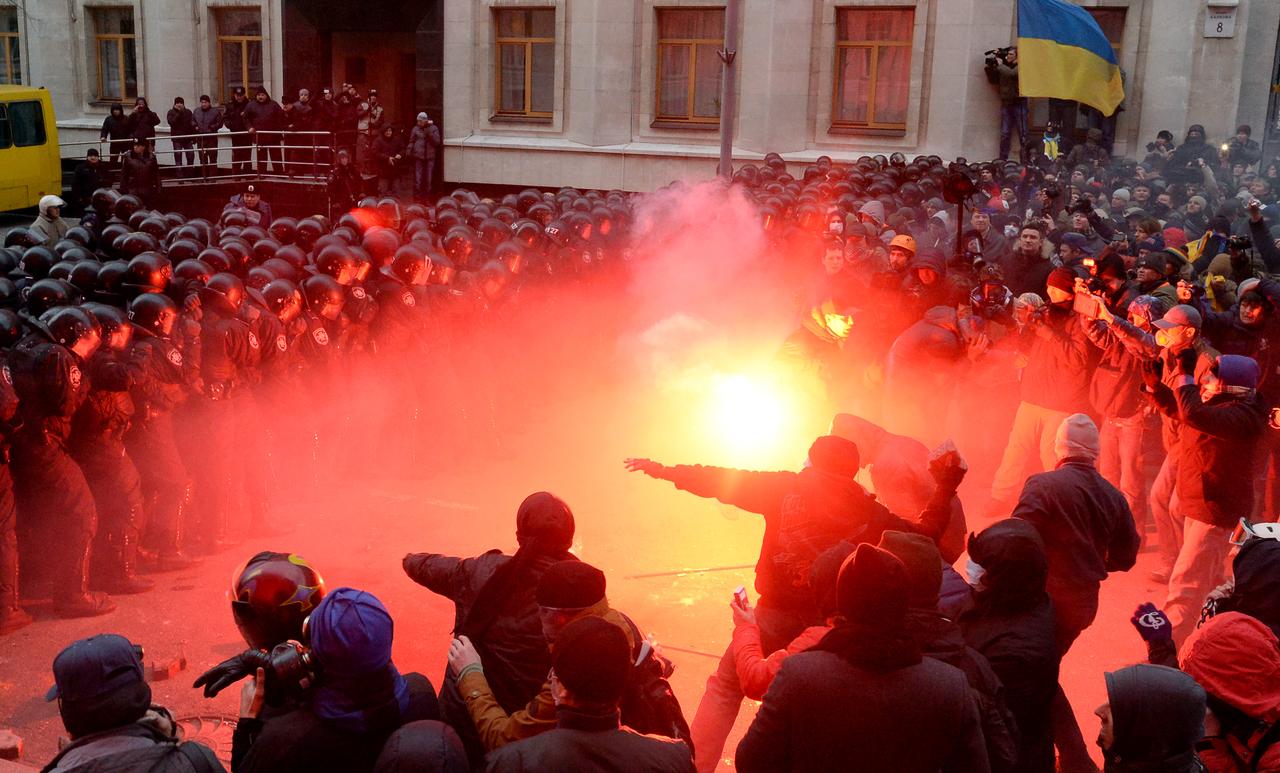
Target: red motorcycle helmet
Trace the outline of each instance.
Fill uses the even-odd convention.
[[[326,594],[324,579],[306,559],[294,554],[265,551],[253,556],[233,573],[230,592],[232,611],[237,626],[246,642],[252,647],[269,651],[279,644],[289,640],[302,641],[304,622]]]

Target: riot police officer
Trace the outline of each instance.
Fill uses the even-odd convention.
[[[68,452],[72,418],[88,396],[89,385],[84,365],[101,343],[101,331],[95,319],[81,308],[59,306],[40,319],[38,327],[15,346],[10,363],[23,421],[14,446],[13,470],[18,511],[22,514],[17,529],[28,554],[38,549],[43,556],[56,549],[58,570],[52,579],[55,611],[63,617],[97,616],[116,609],[106,594],[88,592],[88,581],[97,517],[93,496],[82,471]]]

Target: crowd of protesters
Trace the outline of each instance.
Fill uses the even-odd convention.
[[[752,200],[784,287],[796,288],[798,323],[778,351],[785,367],[820,378],[839,414],[798,471],[758,472],[628,458],[627,468],[764,517],[755,600],[734,598],[732,640],[688,723],[667,682],[672,669],[631,618],[608,605],[605,574],[569,554],[576,522],[568,504],[543,491],[529,496],[516,514],[517,552],[464,558],[416,552],[403,559],[408,577],[456,604],[455,634],[441,687],[391,663],[392,620],[372,593],[343,587],[327,593],[317,571],[299,557],[260,553],[235,578],[231,606],[249,648],[199,678],[207,696],[245,679],[231,770],[716,770],[744,696],[763,701],[734,757],[739,770],[1039,771],[1095,769],[1057,678],[1063,656],[1096,618],[1102,582],[1152,547],[1168,595],[1133,612],[1151,661],[1108,673],[1099,742],[1107,771],[1280,771],[1280,530],[1280,432],[1268,425],[1280,388],[1276,164],[1262,167],[1247,126],[1222,150],[1195,124],[1178,145],[1162,132],[1141,160],[1112,157],[1098,131],[1029,149],[1025,163],[894,156],[790,166],[776,153],[738,169],[724,195]],[[469,422],[461,435],[488,432],[492,397],[474,387],[428,396],[403,370],[466,361],[422,328],[502,317],[529,287],[612,284],[629,271],[628,227],[638,198],[620,192],[522,191],[491,202],[464,190],[423,204],[367,199],[340,217],[275,218],[252,185],[215,222],[147,210],[136,196],[99,188],[82,223],[68,229],[51,200],[34,226],[6,236],[0,309],[6,364],[3,392],[14,496],[3,516],[0,628],[30,623],[18,600],[19,553],[65,551],[51,588],[59,613],[81,617],[110,611],[109,593],[146,592],[145,571],[167,571],[226,548],[237,519],[267,517],[235,503],[265,501],[264,464],[241,464],[246,437],[264,431],[302,438],[312,465],[345,436],[336,416],[287,410],[297,389],[326,394],[358,357],[391,378],[384,420],[404,434],[420,420]],[[177,740],[170,718],[151,704],[136,647],[105,634],[72,644],[53,663],[60,710],[73,741],[48,770],[95,770],[117,755],[137,754],[153,770],[220,770],[208,751]],[[356,114],[355,160],[391,151],[370,114]],[[958,491],[969,476],[990,493],[967,502],[985,527],[969,535]],[[868,467],[874,494],[854,480]],[[469,410],[430,412],[470,400]]]
[[[220,135],[229,134],[226,174],[325,175],[338,149],[352,155],[355,169],[370,193],[397,193],[404,186],[414,199],[425,200],[432,192],[437,156],[443,143],[439,128],[426,112],[418,112],[411,126],[401,128],[391,120],[374,87],[362,94],[354,84],[345,84],[336,92],[326,86],[315,99],[309,89],[298,89],[295,99],[274,100],[264,86],[256,86],[251,98],[243,86],[233,87],[230,99],[219,107],[208,95],[201,95],[194,110],[187,107],[184,97],[175,97],[165,117],[172,154],[169,160],[179,178],[207,178],[219,175]],[[89,149],[72,182],[72,203],[86,207],[93,191],[105,184],[116,183],[121,192],[132,194],[150,204],[160,189],[160,172],[156,149],[156,130],[162,120],[141,96],[127,115],[123,104],[113,104],[98,137],[108,153],[105,168],[100,149]]]

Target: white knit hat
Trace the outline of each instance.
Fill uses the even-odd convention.
[[[1083,458],[1093,461],[1099,456],[1099,431],[1091,418],[1083,413],[1076,413],[1063,420],[1056,433],[1054,448],[1057,459],[1074,458]]]

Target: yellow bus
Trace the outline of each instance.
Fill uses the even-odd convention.
[[[0,85],[0,212],[36,206],[41,197],[48,194],[60,195],[62,191],[61,163],[54,112],[50,94],[46,89],[23,86]]]

